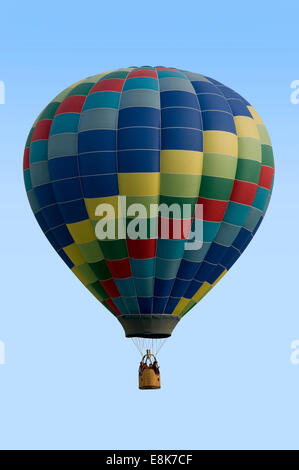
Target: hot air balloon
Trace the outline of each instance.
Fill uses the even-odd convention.
[[[59,256],[92,294],[120,321],[127,337],[133,338],[143,355],[139,370],[139,388],[160,388],[160,376],[156,358],[147,344],[168,338],[181,318],[209,292],[234,264],[253,238],[264,217],[272,193],[274,166],[271,142],[263,121],[253,107],[237,93],[212,78],[176,68],[143,66],[125,68],[89,77],[67,88],[49,103],[36,120],[27,139],[24,156],[24,179],[30,205],[40,227]],[[201,230],[193,246],[191,234],[196,234],[197,223]]]

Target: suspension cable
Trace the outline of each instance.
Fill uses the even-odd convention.
[[[147,349],[150,349],[152,353],[156,356],[158,355],[165,343],[167,339],[167,338],[162,339],[154,338],[144,338],[137,337],[133,338],[130,338],[142,357]]]

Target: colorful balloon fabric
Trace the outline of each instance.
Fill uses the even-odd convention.
[[[274,173],[274,165],[271,141],[262,120],[252,106],[237,93],[215,80],[199,74],[173,68],[144,66],[126,68],[89,77],[67,88],[46,106],[33,125],[27,140],[24,156],[24,179],[30,205],[41,228],[51,244],[66,264],[94,296],[120,320],[128,336],[167,337],[181,317],[202,299],[234,264],[253,238],[264,216],[271,195]],[[121,238],[101,240],[96,236],[95,227],[100,218],[95,209],[102,203],[110,204],[115,210],[117,226],[128,226],[135,214],[121,210],[119,204],[120,196],[126,196],[126,207],[138,203],[145,206],[147,223],[157,223],[158,235],[144,239]],[[202,248],[186,250],[186,233],[178,240],[172,235],[176,225],[186,223],[189,231],[195,225],[196,216],[195,203],[203,205],[203,223]],[[169,215],[172,226],[169,239],[163,238],[161,231],[162,215],[149,213],[150,204],[191,205],[191,215],[178,219]]]

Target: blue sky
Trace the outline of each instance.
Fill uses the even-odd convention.
[[[299,105],[290,104],[291,82],[299,79],[298,60],[298,3],[293,1],[281,5],[258,2],[181,2],[166,1],[136,2],[59,2],[54,0],[48,5],[38,2],[12,2],[1,7],[1,56],[0,79],[5,83],[6,103],[0,106],[1,204],[1,260],[0,340],[5,341],[6,365],[0,365],[0,448],[164,449],[269,448],[299,448],[298,407],[299,367],[290,363],[291,342],[299,337],[296,236],[299,227],[295,194],[298,190],[298,146]],[[22,155],[27,133],[40,110],[65,87],[89,75],[126,66],[146,64],[174,66],[211,76],[237,91],[252,103],[264,120],[272,139],[276,164],[276,182],[268,213],[255,238],[238,262],[213,291],[184,318],[160,353],[163,387],[158,392],[140,392],[137,388],[137,365],[139,357],[131,342],[125,339],[120,326],[75,278],[56,255],[36,223],[26,198],[22,175]]]

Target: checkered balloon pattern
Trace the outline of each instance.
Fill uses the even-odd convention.
[[[36,120],[28,136],[24,156],[24,179],[30,205],[40,227],[59,256],[93,295],[117,317],[133,314],[167,314],[182,317],[211,290],[236,261],[251,241],[262,221],[270,199],[274,174],[274,164],[271,142],[263,121],[253,107],[237,93],[215,80],[203,75],[173,68],[144,66],[125,68],[89,77],[67,88],[49,103]],[[95,214],[99,204],[108,203],[114,208],[116,225],[128,226],[134,216],[120,212],[118,203],[120,196],[126,196],[127,206],[138,203],[145,206],[147,223],[161,225],[161,215],[149,211],[151,204],[166,204],[191,205],[191,216],[179,219],[169,216],[172,227],[168,238],[164,238],[159,229],[154,237],[132,239],[116,235],[115,239],[98,239],[94,230],[100,217]],[[171,235],[175,225],[186,224],[191,231],[196,221],[195,204],[203,204],[202,227],[202,247],[187,251],[185,234],[178,239]]]

